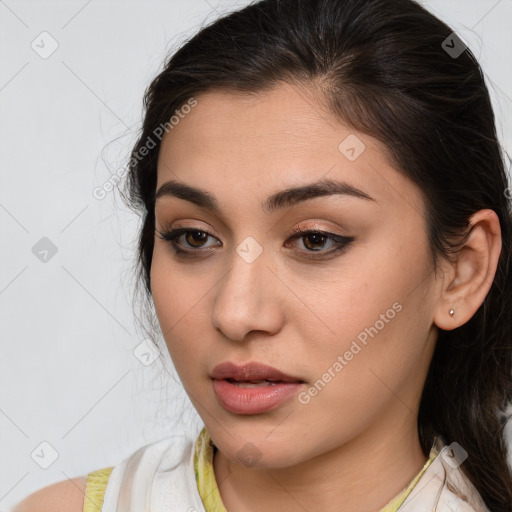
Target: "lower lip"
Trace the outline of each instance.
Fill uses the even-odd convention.
[[[296,382],[281,382],[274,385],[251,387],[240,387],[225,380],[219,380],[213,379],[213,388],[220,402],[225,409],[232,413],[239,414],[257,414],[275,409],[297,393],[298,389],[304,384]]]

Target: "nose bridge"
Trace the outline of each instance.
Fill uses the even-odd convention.
[[[280,313],[272,297],[276,292],[275,283],[270,282],[276,279],[267,267],[268,261],[263,246],[253,236],[247,236],[233,251],[230,268],[226,276],[221,282],[214,304],[212,321],[215,327],[219,329],[227,336],[233,339],[242,340],[250,330],[273,331],[278,327]]]

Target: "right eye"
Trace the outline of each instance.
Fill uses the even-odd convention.
[[[210,233],[202,229],[190,228],[175,228],[163,232],[156,230],[160,235],[160,238],[171,243],[171,245],[175,248],[177,253],[188,253],[197,252],[197,250],[205,247],[208,248],[212,246],[208,246],[200,245],[210,237],[215,237]],[[176,240],[185,234],[185,240],[188,245],[188,249]],[[215,245],[223,245],[220,243]]]

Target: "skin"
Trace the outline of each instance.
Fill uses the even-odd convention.
[[[182,247],[203,256],[187,259],[175,254],[171,244],[156,233],[150,283],[158,320],[179,377],[218,449],[213,465],[222,500],[229,512],[265,510],[300,511],[377,511],[408,484],[427,462],[419,443],[416,422],[421,393],[440,328],[450,330],[468,321],[484,300],[494,277],[501,244],[498,216],[491,210],[481,210],[471,217],[472,232],[456,263],[444,262],[435,274],[427,240],[422,190],[397,171],[380,142],[345,125],[322,108],[312,89],[281,83],[273,89],[254,95],[217,91],[197,95],[197,106],[164,136],[159,156],[157,190],[169,179],[205,189],[217,199],[222,209],[218,215],[182,199],[162,195],[155,204],[156,228],[162,232],[171,226],[203,230],[213,234],[202,241],[183,234],[178,240]],[[403,307],[307,405],[299,402],[296,395],[275,410],[251,416],[230,413],[221,406],[213,390],[210,372],[218,363],[259,361],[303,380],[306,391],[346,352],[357,335],[377,322],[397,301]],[[268,215],[259,206],[268,196],[286,187],[309,183],[322,178],[344,180],[368,193],[375,201],[340,195],[315,198]],[[316,242],[304,236],[292,240],[293,230],[297,226],[356,238],[344,251],[327,255],[335,241]],[[355,134],[367,148],[352,162],[337,147],[350,134]],[[260,257],[248,264],[235,250],[250,235],[263,248]],[[251,467],[236,455],[250,441],[261,458]]]
[[[36,491],[15,505],[11,512],[83,512],[86,487],[86,477],[77,477],[70,479],[64,480],[50,485]]]

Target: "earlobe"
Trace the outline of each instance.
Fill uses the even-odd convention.
[[[451,266],[448,279],[443,281],[438,302],[433,319],[436,326],[444,330],[452,330],[468,322],[482,304],[491,287],[496,271],[502,244],[499,218],[493,210],[486,209],[476,212],[471,218],[468,228],[470,232],[463,246],[456,256],[456,261]]]

